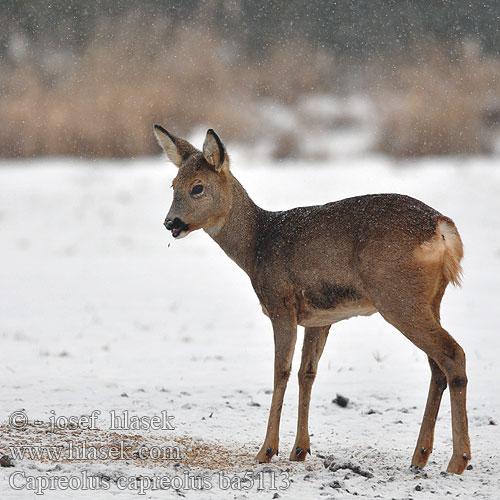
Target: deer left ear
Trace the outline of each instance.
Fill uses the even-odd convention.
[[[217,134],[210,128],[207,132],[203,147],[203,155],[207,162],[213,167],[216,172],[220,172],[222,168],[229,169],[229,159],[224,146]]]
[[[198,151],[190,143],[177,137],[170,133],[160,125],[156,124],[154,127],[154,133],[160,145],[167,155],[168,158],[179,168],[180,168],[182,164],[189,156]]]

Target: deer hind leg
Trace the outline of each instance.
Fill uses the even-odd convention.
[[[398,301],[392,303],[392,307],[386,308],[382,305],[377,308],[384,318],[396,327],[411,341],[431,358],[445,375],[450,391],[452,418],[453,454],[446,471],[457,474],[462,473],[471,457],[466,408],[466,390],[467,382],[464,351],[460,346],[440,324],[429,305],[424,302],[416,303],[409,300],[405,305],[400,296]],[[437,396],[440,389],[431,385],[429,397],[420,435],[427,439],[432,434],[433,418],[439,407],[439,402]],[[439,373],[436,369],[433,374],[434,383],[439,383]],[[397,312],[398,307],[395,303],[402,305],[401,310]]]
[[[256,457],[257,461],[264,463],[269,462],[273,456],[278,454],[279,436],[279,427],[284,396],[292,365],[292,360],[296,341],[297,331],[297,326],[295,320],[289,320],[273,321],[275,348],[274,381],[274,387],[265,440],[261,448]]]
[[[305,328],[304,342],[302,352],[301,364],[298,375],[299,387],[299,401],[297,431],[295,443],[290,456],[290,460],[297,461],[303,461],[310,450],[310,441],[308,429],[308,423],[309,409],[312,386],[316,375],[318,363],[323,351],[327,338],[330,326],[325,327]]]
[[[415,467],[424,467],[433,449],[434,431],[443,393],[447,386],[447,381],[446,376],[433,359],[428,356],[428,360],[431,371],[431,378],[428,396],[420,431],[411,464]],[[443,295],[447,285],[447,280],[441,279],[431,304],[431,310],[437,322],[440,323],[440,306]]]
[[[429,363],[431,370],[431,379],[426,406],[416,446],[412,460],[411,465],[415,467],[425,467],[433,448],[434,433],[435,425],[443,393],[447,386],[447,380],[445,375],[436,362],[432,359],[428,358]]]

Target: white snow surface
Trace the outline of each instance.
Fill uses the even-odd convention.
[[[270,321],[263,315],[248,278],[202,230],[176,242],[162,225],[172,197],[170,183],[177,170],[163,158],[91,162],[69,159],[0,162],[0,449],[7,454],[9,446],[57,443],[56,433],[36,430],[37,419],[47,425],[51,417],[88,415],[99,409],[99,431],[83,434],[88,441],[106,439],[111,411],[138,416],[173,415],[175,429],[134,431],[138,442],[173,442],[184,437],[215,451],[215,463],[189,469],[173,460],[154,462],[130,460],[70,460],[52,463],[26,458],[0,470],[0,499],[35,498],[26,478],[111,477],[109,490],[55,488],[44,492],[44,498],[190,498],[195,499],[298,498],[498,498],[500,489],[498,357],[500,348],[498,278],[500,274],[500,171],[497,158],[458,158],[397,161],[376,155],[338,158],[322,163],[273,163],[235,151],[231,168],[257,204],[275,210],[322,203],[365,193],[398,192],[419,198],[454,220],[465,244],[463,288],[448,287],[442,306],[442,323],[466,351],[468,366],[468,407],[473,466],[460,477],[444,473],[452,451],[449,393],[445,392],[436,429],[434,451],[426,468],[419,473],[408,469],[425,404],[430,376],[426,356],[378,315],[341,322],[332,327],[313,390],[310,415],[312,455],[305,463],[290,463],[287,458],[294,442],[298,392],[296,379],[302,338],[301,328],[282,415],[279,458],[274,458],[270,468],[252,462],[264,438],[273,380],[273,339]],[[136,489],[118,486],[117,477],[133,480],[137,476],[181,476],[203,472],[210,474],[207,487],[147,490],[143,496]],[[374,475],[370,479],[345,468],[332,472],[322,465],[328,455],[340,464],[349,462]],[[30,421],[25,431],[9,430],[9,415],[23,411]],[[258,478],[275,475],[277,491],[266,480],[264,489],[258,489]],[[331,402],[338,393],[350,399],[345,409]],[[235,488],[224,489],[219,470],[234,480]],[[247,470],[252,471],[254,483],[235,483]]]

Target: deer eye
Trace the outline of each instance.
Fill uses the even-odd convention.
[[[199,184],[196,184],[192,189],[190,193],[192,195],[197,195],[202,193],[203,191],[203,185]]]

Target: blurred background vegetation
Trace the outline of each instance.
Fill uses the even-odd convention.
[[[254,0],[113,0],[0,1],[0,157],[59,155],[126,157],[158,153],[151,131],[152,123],[161,122],[181,136],[201,126],[214,127],[225,139],[251,144],[265,137],[275,158],[311,156],[312,151],[300,151],[298,137],[316,131],[369,128],[375,132],[370,148],[401,157],[441,154],[479,154],[494,152],[500,119],[500,2],[453,0],[307,0],[272,1]]]

